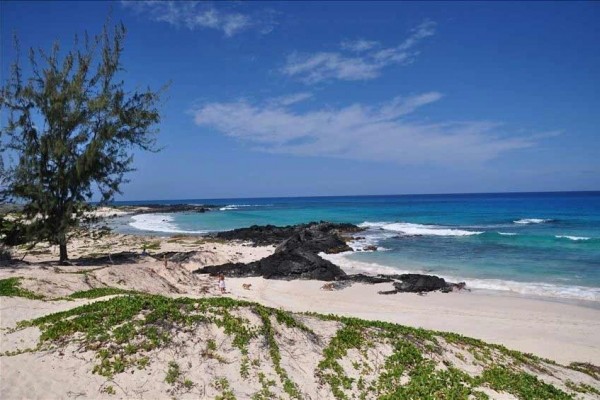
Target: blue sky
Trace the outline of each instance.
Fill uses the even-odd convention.
[[[328,195],[585,190],[600,190],[600,24],[600,2],[465,3],[321,2],[317,3],[205,2],[1,2],[2,79],[13,57],[10,34],[17,31],[23,47],[38,46],[48,48],[55,39],[68,46],[76,32],[98,33],[112,7],[112,20],[125,23],[128,33],[123,60],[126,71],[122,74],[129,87],[171,84],[163,103],[159,140],[162,152],[135,154],[136,169],[118,200]]]

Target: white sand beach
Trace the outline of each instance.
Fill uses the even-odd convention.
[[[19,256],[30,264],[18,264],[0,269],[0,280],[20,276],[22,288],[46,297],[46,301],[14,297],[0,297],[0,345],[1,392],[4,398],[114,398],[109,392],[116,388],[119,398],[163,398],[171,389],[163,382],[169,359],[192,363],[196,347],[183,346],[186,350],[180,354],[167,349],[156,354],[153,366],[148,370],[122,374],[110,381],[89,372],[95,362],[93,354],[79,350],[74,343],[59,351],[26,352],[39,341],[40,329],[33,327],[13,332],[17,322],[71,309],[94,301],[105,300],[109,297],[92,300],[53,300],[74,292],[104,287],[112,287],[177,297],[221,297],[214,277],[190,272],[204,266],[235,262],[250,262],[272,254],[274,246],[258,246],[236,241],[227,242],[189,237],[141,237],[111,233],[96,239],[82,237],[74,241],[71,254],[84,258],[93,249],[109,249],[114,254],[124,251],[138,250],[151,243],[149,254],[168,251],[194,251],[193,256],[182,262],[169,262],[166,268],[163,261],[147,256],[130,263],[87,266],[58,266],[49,261],[56,259],[55,248],[39,245],[33,250]],[[322,289],[323,282],[307,280],[283,281],[254,278],[226,278],[228,297],[255,302],[268,306],[295,312],[313,312],[392,322],[409,326],[457,333],[549,359],[566,366],[573,361],[600,364],[600,307],[572,304],[482,291],[443,293],[434,292],[423,295],[411,293],[380,295],[377,291],[389,289],[391,284],[368,284],[356,283],[343,289],[330,291]],[[561,370],[555,374],[563,379],[597,385],[593,378],[575,371]],[[177,394],[182,398],[213,398],[216,392],[205,384],[205,388]],[[297,376],[296,381],[317,398],[329,398],[320,392],[313,380]],[[210,370],[197,371],[188,373],[197,381],[215,377]],[[246,384],[231,374],[228,382],[239,389]],[[488,391],[492,398],[511,398],[502,393]],[[331,327],[322,326],[322,334],[332,336]],[[249,388],[247,393],[237,391],[239,398],[251,398]],[[227,372],[226,364],[218,367],[219,374]],[[299,347],[290,351],[309,352],[308,348]],[[10,355],[5,353],[26,350],[22,354]],[[592,393],[582,398],[597,398]]]
[[[448,293],[433,292],[423,296],[412,293],[402,293],[390,295],[379,295],[378,291],[391,289],[391,284],[355,284],[348,288],[332,291],[322,290],[322,281],[281,281],[258,278],[228,279],[232,296],[261,303],[273,307],[302,312],[306,311],[349,316],[372,320],[380,320],[433,330],[454,332],[554,360],[563,363],[578,361],[599,363],[600,357],[600,308],[559,302],[546,299],[536,299],[484,291]],[[251,290],[243,290],[242,283],[252,283]]]

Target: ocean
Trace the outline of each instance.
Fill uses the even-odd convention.
[[[566,299],[600,301],[600,192],[561,192],[548,193],[463,194],[273,198],[235,199],[206,199],[130,202],[118,202],[114,204],[162,203],[167,204],[210,204],[219,206],[218,210],[202,213],[150,214],[123,217],[113,220],[111,224],[119,231],[129,233],[149,233],[166,235],[180,233],[199,234],[254,225],[288,225],[320,220],[353,223],[367,228],[353,244],[354,252],[327,257],[345,269],[358,272],[381,273],[417,272],[439,275],[453,281],[465,281],[472,289],[483,289]],[[362,251],[368,245],[378,246],[378,251]]]

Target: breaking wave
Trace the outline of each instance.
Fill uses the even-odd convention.
[[[181,229],[174,223],[174,219],[172,216],[161,214],[141,214],[139,215],[135,215],[131,217],[132,221],[128,223],[132,227],[139,230],[146,231],[170,233],[185,233],[194,234],[207,233],[207,231],[190,231]]]
[[[554,237],[558,238],[567,239],[575,241],[583,241],[590,240],[593,238],[587,237],[583,237],[564,235],[557,235]]]
[[[521,219],[513,221],[516,224],[537,224],[549,222],[553,221],[550,219],[530,218],[524,218],[526,219]]]
[[[482,231],[473,231],[461,229],[450,228],[442,226],[417,224],[413,223],[397,223],[375,222],[370,222],[366,221],[358,226],[362,227],[376,229],[378,228],[387,231],[397,232],[403,235],[412,236],[430,235],[433,236],[463,236],[478,235],[484,232]]]
[[[410,270],[402,269],[371,262],[356,261],[348,258],[348,254],[326,254],[322,253],[319,255],[339,266],[346,272],[352,274],[358,273],[379,274],[391,274],[418,273],[438,275],[451,282],[466,282],[469,289],[491,290],[495,291],[512,293],[530,296],[537,296],[557,298],[577,300],[596,301],[600,301],[600,288],[594,287],[587,287],[574,285],[570,286],[539,282],[523,282],[508,280],[458,277],[441,274],[437,274],[431,271],[419,270],[414,269]]]
[[[262,207],[273,206],[270,204],[259,205],[243,204],[230,204],[232,205],[227,205],[219,208],[220,211],[237,210],[241,208],[250,207]]]

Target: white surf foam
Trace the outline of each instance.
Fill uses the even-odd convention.
[[[506,236],[513,236],[517,235],[517,233],[505,232],[498,232],[499,235]]]
[[[417,224],[413,223],[402,223],[370,222],[366,221],[358,226],[369,228],[381,229],[389,231],[397,232],[404,235],[413,236],[419,235],[444,236],[464,236],[477,235],[483,233],[483,231],[471,231],[460,229],[450,228],[442,226]]]
[[[356,238],[352,240],[347,243],[354,251],[364,251],[365,248],[369,246],[377,246],[378,251],[385,251],[390,250],[379,245],[380,241],[392,238],[398,234],[393,232],[387,231],[375,231],[373,232],[361,232],[355,235]]]
[[[346,253],[329,254],[323,253],[319,253],[319,256],[339,266],[346,272],[350,274],[363,273],[376,275],[377,274],[394,274],[409,273],[409,271],[400,270],[396,268],[382,265],[381,264],[364,262],[352,260],[347,258],[347,255],[352,254],[350,251]]]
[[[569,236],[567,235],[557,235],[554,237],[558,238],[562,238],[571,240],[576,241],[582,241],[589,240],[592,238],[588,237]]]
[[[174,223],[174,219],[172,216],[161,214],[142,214],[138,215],[131,216],[132,221],[128,224],[138,230],[158,232],[173,233],[191,233],[189,234],[207,233],[207,231],[189,231],[181,229]]]
[[[227,205],[218,209],[221,211],[236,210],[241,208],[248,207],[263,207],[272,206],[272,204],[262,204],[258,205],[246,204],[230,204],[232,205]]]
[[[240,208],[247,207],[251,207],[251,205],[243,204],[233,204],[231,205],[227,205],[223,207],[219,208],[219,210],[223,211],[232,210],[236,210]]]
[[[370,246],[375,246],[377,249],[377,251],[389,251],[390,249],[379,245],[380,240],[386,239],[385,237],[379,236],[375,237],[371,235],[360,239],[352,240],[346,243],[351,247],[353,251],[358,252],[369,252],[374,250],[364,250]]]
[[[379,264],[352,260],[347,257],[350,253],[330,254],[320,253],[319,255],[324,258],[339,266],[346,272],[350,274],[362,273],[371,274],[395,274],[414,273],[431,274],[439,276],[451,282],[466,282],[469,289],[489,290],[519,294],[529,296],[537,296],[577,300],[596,301],[600,301],[600,288],[587,287],[574,285],[570,286],[538,282],[520,282],[508,280],[492,279],[478,279],[459,277],[435,273],[430,271],[415,269],[407,270]]]
[[[507,280],[487,279],[465,279],[469,288],[511,292],[526,295],[531,295],[558,298],[579,300],[600,301],[600,288],[596,288],[579,286],[570,286],[536,282],[520,282]]]
[[[530,218],[524,218],[526,219],[521,219],[513,221],[516,224],[538,224],[553,221],[550,219]]]

